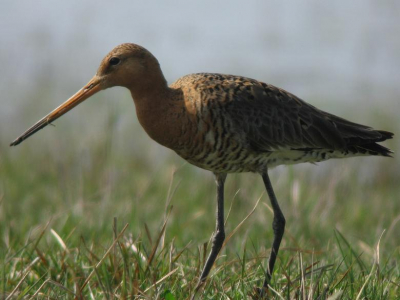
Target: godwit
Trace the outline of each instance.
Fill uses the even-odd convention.
[[[213,238],[212,248],[200,277],[196,292],[205,281],[222,246],[225,237],[224,224],[224,183],[228,173],[241,172],[255,172],[261,175],[271,202],[274,214],[273,223],[274,238],[266,272],[262,292],[266,289],[270,281],[281,241],[284,233],[285,219],[276,199],[267,171],[276,165],[306,162],[317,162],[333,158],[370,155],[377,156],[390,156],[391,150],[376,143],[393,137],[393,133],[354,123],[320,110],[280,88],[252,79],[238,76],[206,73],[193,74],[182,77],[168,87],[158,61],[149,51],[138,45],[126,43],[116,47],[103,59],[94,77],[80,90],[64,103],[40,120],[14,141],[10,145],[15,146],[97,92],[115,86],[122,86],[129,89],[134,100],[139,121],[150,137],[160,144],[173,150],[184,159],[196,166],[211,171],[215,174],[217,186],[217,205],[216,228]]]

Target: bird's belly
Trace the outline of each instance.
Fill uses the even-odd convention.
[[[248,149],[240,147],[233,147],[216,150],[218,149],[208,148],[202,149],[202,151],[198,151],[197,153],[181,151],[176,151],[180,156],[190,163],[198,167],[217,173],[226,173],[249,172],[262,172],[269,165],[271,161],[268,157],[272,154],[268,152],[264,153],[256,153]]]
[[[197,154],[189,157],[183,153],[176,152],[190,163],[198,167],[217,173],[227,173],[250,172],[262,173],[269,169],[273,168],[279,165],[287,165],[307,162],[312,163],[323,161],[332,158],[340,157],[336,151],[327,150],[315,151],[287,150],[279,150],[267,152],[256,152],[246,148],[242,148],[235,151],[230,151],[229,149],[225,149],[225,151],[203,151]]]
[[[191,158],[181,156],[190,163],[194,165],[203,169],[211,171],[215,173],[226,173],[249,172],[258,172],[259,168],[258,169],[257,159],[248,155],[240,155],[236,158],[228,154],[224,153],[208,153],[202,156],[189,157]]]

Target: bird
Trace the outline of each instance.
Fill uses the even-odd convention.
[[[187,75],[168,85],[158,61],[154,55],[142,46],[131,43],[124,43],[116,47],[104,57],[94,77],[81,89],[65,102],[41,119],[9,145],[15,146],[57,119],[82,102],[100,91],[116,86],[121,86],[129,89],[135,104],[137,117],[145,132],[156,142],[174,151],[182,158],[195,166],[212,172],[215,176],[217,191],[216,228],[212,236],[212,247],[199,278],[195,291],[197,292],[206,282],[207,277],[222,247],[225,238],[224,217],[224,185],[228,174],[233,173],[251,172],[261,174],[273,211],[272,228],[274,235],[260,296],[265,294],[271,282],[274,267],[285,228],[286,221],[273,190],[268,171],[279,165],[306,163],[314,163],[330,159],[360,156],[378,156],[391,157],[392,151],[378,143],[392,138],[394,133],[355,123],[321,110],[281,88],[247,77],[214,73],[198,73]]]

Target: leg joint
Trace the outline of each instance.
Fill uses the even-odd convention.
[[[220,230],[217,230],[214,237],[214,241],[219,241],[223,242],[225,239],[225,232]]]
[[[286,221],[283,215],[284,214],[276,214],[278,215],[274,216],[272,227],[273,226],[274,233],[275,232],[284,232]]]
[[[215,247],[215,249],[218,253],[219,251],[222,247],[223,243],[225,239],[225,235],[224,231],[216,231],[214,236],[213,239],[213,250]]]

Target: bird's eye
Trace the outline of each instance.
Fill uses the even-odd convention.
[[[117,65],[119,64],[121,60],[117,57],[112,57],[109,61],[110,65]]]

